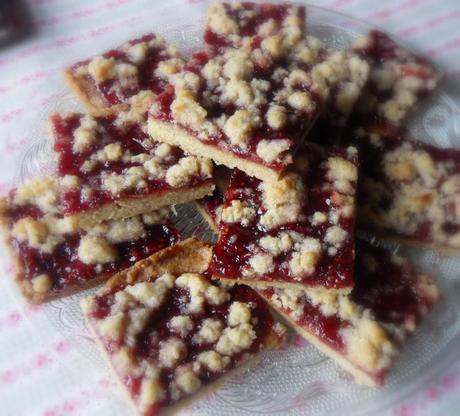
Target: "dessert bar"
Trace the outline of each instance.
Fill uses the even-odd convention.
[[[214,277],[231,282],[241,282],[253,286],[272,286],[305,288],[314,287],[344,291],[350,291],[353,284],[355,195],[357,175],[357,153],[354,147],[324,149],[311,145],[306,153],[298,155],[296,159],[297,170],[287,174],[276,182],[264,182],[250,177],[238,170],[233,171],[220,214],[219,240],[213,249],[213,257],[210,268]]]
[[[250,175],[265,180],[276,180],[293,160],[293,155],[322,109],[329,92],[330,65],[321,66],[322,57],[322,46],[313,38],[304,39],[301,7],[285,6],[287,12],[280,14],[284,19],[280,26],[271,18],[269,28],[263,22],[254,34],[245,35],[244,21],[232,20],[242,37],[234,46],[223,46],[220,40],[214,45],[208,42],[208,48],[195,54],[182,70],[171,77],[171,84],[157,98],[149,113],[149,133],[158,140],[179,146],[188,153],[212,158],[217,163],[232,168],[236,167]],[[254,13],[262,13],[262,6],[252,5]],[[218,10],[227,10],[227,6],[219,5]],[[287,23],[293,19],[298,25]],[[247,11],[249,6],[244,3],[243,8]]]
[[[102,280],[163,248],[176,243],[179,239],[178,231],[168,222],[169,208],[165,208],[124,220],[105,221],[93,227],[80,229],[74,219],[62,216],[58,207],[58,187],[54,177],[45,177],[33,180],[10,192],[7,197],[0,199],[0,224],[3,229],[8,247],[16,266],[16,280],[25,296],[32,302],[40,302],[72,293],[97,284]]]
[[[129,108],[133,100],[146,91],[156,94],[161,93],[166,84],[162,67],[166,64],[169,68],[172,61],[178,68],[183,64],[176,47],[167,43],[163,38],[154,34],[147,34],[139,38],[129,41],[118,47],[96,56],[76,63],[65,70],[64,75],[67,82],[78,98],[93,115],[112,115]]]
[[[358,218],[362,225],[386,235],[416,244],[429,246],[457,252],[460,248],[460,151],[452,148],[437,148],[411,138],[407,132],[393,127],[387,123],[375,123],[365,129],[356,130],[355,142],[360,148],[361,160],[358,205]]]
[[[204,196],[212,192],[214,185],[212,178],[212,162],[208,159],[186,155],[178,148],[165,143],[155,142],[145,133],[142,122],[146,117],[132,107],[128,112],[122,112],[115,116],[96,117],[75,113],[62,116],[55,113],[50,119],[51,127],[54,138],[54,148],[57,158],[57,174],[59,178],[61,209],[65,215],[75,217],[79,223],[88,226],[107,219],[120,219],[147,212],[168,205],[187,202]],[[149,103],[151,93],[146,93],[144,99]],[[145,102],[141,107],[145,108]]]
[[[369,63],[370,67],[369,81],[357,105],[357,122],[366,122],[370,119],[377,120],[383,120],[400,127],[420,104],[422,100],[432,93],[440,83],[442,77],[441,73],[422,57],[418,56],[395,42],[386,34],[377,30],[371,30],[368,35],[358,40],[353,47],[354,51]]]
[[[153,416],[173,413],[205,393],[211,391],[232,374],[255,364],[265,349],[281,346],[284,336],[284,327],[274,321],[267,304],[249,287],[242,285],[225,288],[210,280],[206,273],[211,254],[211,245],[195,239],[190,239],[161,251],[114,276],[96,295],[83,299],[82,307],[90,327],[123,388],[138,414]]]
[[[357,382],[373,386],[383,383],[400,350],[409,336],[416,330],[423,318],[436,302],[439,295],[437,287],[429,276],[416,272],[407,260],[382,247],[376,247],[365,241],[358,239],[357,244],[355,286],[350,294],[338,294],[331,291],[303,291],[279,288],[266,288],[258,291],[285,319],[296,331],[353,375]]]

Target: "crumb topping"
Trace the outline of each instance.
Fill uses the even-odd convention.
[[[367,162],[363,167],[364,174],[361,189],[360,209],[366,220],[376,227],[403,236],[451,247],[460,247],[460,233],[458,229],[460,222],[460,200],[458,196],[460,185],[459,177],[460,166],[454,149],[436,149],[416,141],[394,130],[383,131],[379,130],[370,134],[364,133],[359,139],[365,146],[370,159],[379,163]],[[379,141],[375,143],[375,137],[380,137]]]
[[[357,153],[355,148],[332,149],[326,152],[312,146],[308,150],[297,157],[306,159],[300,168],[285,175],[277,181],[263,182],[235,170],[232,174],[223,206],[219,227],[220,241],[215,245],[211,269],[216,276],[247,280],[254,284],[265,282],[285,286],[291,283],[295,285],[337,287],[352,285],[353,275],[353,259],[354,201],[357,183]],[[347,266],[343,266],[338,274],[332,277],[330,270],[337,269],[337,261],[342,262],[345,257],[349,259]],[[335,280],[331,286],[329,279]]]
[[[139,95],[159,93],[164,87],[173,71],[171,67],[174,63],[177,67],[183,64],[175,47],[166,43],[164,39],[153,34],[148,34],[128,42],[103,54],[73,65],[69,70],[74,78],[81,84],[80,88],[84,88],[91,99],[91,90],[95,89],[105,102],[102,107],[108,107],[119,104],[131,104]],[[91,137],[88,132],[82,132],[82,144]],[[136,114],[127,112],[126,116],[133,116]],[[101,107],[100,98],[97,105]],[[89,82],[90,86],[86,86]]]
[[[359,111],[364,116],[373,114],[395,125],[400,125],[414,110],[422,99],[435,89],[441,80],[441,75],[429,62],[397,44],[384,33],[377,31],[371,31],[366,37],[358,40],[354,46],[354,50],[370,64],[369,82],[361,100],[357,103]]]
[[[147,411],[154,406],[163,407],[197,391],[200,387],[212,381],[245,360],[264,347],[265,337],[271,336],[273,322],[267,307],[252,290],[245,286],[228,288],[220,287],[204,276],[194,273],[184,273],[177,276],[167,273],[153,280],[138,282],[113,289],[101,289],[98,294],[82,300],[82,307],[101,340],[117,372],[129,389],[132,378],[137,379],[141,390],[130,391],[139,407]],[[203,310],[199,313],[188,307],[202,297]],[[282,338],[283,329],[277,327],[276,334]]]
[[[433,281],[425,275],[416,273],[406,260],[385,249],[374,247],[364,241],[360,241],[358,247],[356,284],[351,294],[342,294],[328,290],[318,289],[301,290],[278,288],[260,290],[261,295],[293,320],[295,324],[334,350],[354,366],[367,373],[380,382],[397,355],[400,345],[414,330],[418,323],[438,297]],[[386,301],[399,306],[387,309]],[[422,289],[426,281],[430,287],[426,292]]]

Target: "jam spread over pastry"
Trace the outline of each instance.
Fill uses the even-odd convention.
[[[61,191],[61,209],[65,215],[77,215],[82,222],[89,224],[97,222],[102,218],[122,218],[171,204],[185,202],[206,195],[213,190],[212,163],[209,159],[186,155],[178,148],[165,143],[154,142],[144,131],[142,121],[145,121],[145,114],[132,107],[130,111],[121,113],[117,116],[94,117],[81,114],[70,114],[66,116],[54,115],[50,119],[54,138],[54,149],[57,156],[57,171]],[[150,97],[146,92],[144,99],[148,101]]]
[[[357,174],[357,153],[355,148],[332,148],[325,151],[311,145],[306,153],[297,155],[297,169],[275,182],[265,182],[249,177],[236,169],[231,177],[220,214],[219,241],[214,247],[211,270],[216,278],[243,281],[249,285],[264,286],[268,285],[305,288],[318,286],[325,288],[349,291],[353,284],[354,238],[354,203]]]
[[[161,37],[152,33],[127,42],[116,48],[86,60],[76,63],[65,71],[65,76],[70,86],[75,92],[77,96],[93,114],[103,115],[114,114],[123,109],[128,109],[134,100],[146,91],[157,94],[163,91],[167,81],[161,74],[161,68],[164,62],[174,61],[182,64],[178,49],[174,46],[169,44]]]
[[[56,179],[52,177],[44,177],[32,181],[10,192],[9,196],[0,200],[0,216],[1,224],[8,236],[7,240],[16,263],[17,273],[17,280],[24,294],[32,301],[38,302],[73,292],[94,284],[154,253],[177,242],[179,238],[178,231],[168,222],[169,208],[165,208],[123,220],[108,220],[90,228],[79,228],[77,223],[73,218],[63,216],[59,209],[58,189]]]
[[[411,264],[405,259],[382,247],[376,247],[363,240],[357,240],[355,286],[350,294],[338,294],[331,291],[310,289],[306,291],[278,288],[259,289],[259,292],[277,311],[283,315],[298,333],[316,346],[354,376],[358,382],[370,385],[382,384],[400,349],[406,340],[415,330],[425,315],[437,301],[439,295],[437,287],[429,276],[416,272]]]
[[[384,123],[374,123],[366,128],[356,131],[354,142],[360,147],[362,156],[361,161],[359,192],[359,219],[365,225],[383,233],[423,244],[456,249],[460,249],[460,151],[449,148],[437,148],[411,138],[408,133]]]
[[[254,290],[244,285],[236,285],[230,288],[221,287],[200,270],[206,269],[211,252],[211,247],[197,240],[186,240],[172,248],[163,251],[142,262],[142,268],[136,266],[116,276],[94,296],[84,299],[82,303],[83,310],[95,335],[139,413],[143,415],[155,415],[168,409],[228,374],[245,362],[250,362],[266,348],[280,346],[283,340],[284,328],[274,321],[267,305]]]

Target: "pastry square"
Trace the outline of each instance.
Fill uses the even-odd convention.
[[[353,47],[354,51],[369,63],[370,67],[369,82],[357,106],[357,120],[366,121],[370,119],[386,121],[400,127],[404,122],[416,109],[425,98],[436,89],[442,78],[442,74],[430,63],[424,58],[413,53],[395,42],[386,34],[377,30],[373,30],[366,36],[358,40]]]
[[[359,383],[375,386],[383,383],[400,350],[410,335],[417,329],[423,318],[438,300],[439,294],[437,287],[430,277],[422,273],[418,273],[407,260],[382,247],[376,247],[365,241],[357,240],[355,286],[350,294],[338,294],[331,291],[305,291],[277,288],[266,288],[258,291],[289,324],[302,336],[335,361],[353,376]]]
[[[184,154],[179,148],[152,140],[144,130],[144,116],[132,107],[130,111],[120,113],[116,116],[95,117],[75,113],[62,116],[58,114],[51,116],[50,121],[57,161],[57,174],[59,178],[61,209],[64,215],[75,217],[80,224],[87,226],[109,219],[120,219],[143,213],[169,205],[183,203],[202,197],[212,192],[214,186],[212,175],[213,166],[211,160]],[[152,93],[146,93],[144,99],[148,102]]]
[[[183,64],[177,48],[169,44],[161,37],[151,33],[127,42],[120,46],[89,59],[75,63],[65,70],[64,76],[68,84],[79,99],[93,115],[101,116],[112,115],[128,109],[137,96],[147,91],[157,94],[161,92],[165,86],[167,81],[164,77],[162,67],[166,65],[170,68],[172,64],[179,67]]]
[[[250,177],[238,170],[233,171],[226,193],[223,207],[220,213],[219,240],[213,249],[213,257],[210,268],[214,277],[227,282],[241,282],[254,287],[273,286],[306,289],[311,287],[349,292],[353,285],[355,196],[357,176],[357,152],[354,147],[324,149],[311,145],[306,152],[296,157],[297,170],[291,172],[274,182],[264,182]]]
[[[262,38],[281,35],[293,44],[305,34],[305,7],[284,3],[279,4],[242,2],[224,2],[216,1],[209,6],[204,33],[204,40],[207,45],[218,48],[239,47],[250,38]]]
[[[393,127],[387,123],[376,123],[357,131],[354,142],[360,147],[361,161],[358,204],[359,222],[384,235],[411,243],[458,253],[460,249],[460,150],[450,148],[437,148],[411,138],[407,132]]]
[[[149,113],[149,134],[160,141],[179,146],[188,153],[212,158],[215,163],[242,170],[247,174],[263,180],[277,180],[293,160],[293,155],[321,111],[336,78],[333,66],[328,63],[321,43],[314,38],[304,38],[301,8],[294,6],[285,6],[287,11],[279,16],[283,18],[281,25],[270,18],[268,27],[265,21],[249,33],[245,33],[245,20],[232,20],[239,35],[236,43],[229,34],[231,46],[225,45],[220,41],[213,45],[209,44],[206,50],[195,53],[183,70],[171,76],[171,84],[157,98]],[[239,6],[217,5],[220,10],[242,8],[247,11],[247,4]],[[254,21],[259,22],[258,12],[262,13],[263,6],[253,6]]]
[[[168,222],[169,208],[165,208],[127,219],[106,221],[90,228],[79,228],[75,219],[61,216],[58,205],[59,201],[57,181],[52,177],[35,179],[12,191],[7,197],[0,199],[0,223],[12,257],[16,265],[16,280],[27,300],[37,303],[73,293],[95,285],[115,273],[154,253],[159,250],[174,244],[179,240],[178,231]]]
[[[233,374],[255,364],[264,350],[282,345],[285,328],[280,324],[275,322],[266,303],[249,287],[242,285],[225,288],[210,280],[206,272],[211,255],[211,245],[192,238],[159,252],[116,275],[98,292],[82,301],[82,307],[90,328],[105,356],[108,360],[129,400],[140,415],[158,415],[171,414],[194,401],[201,395],[217,388],[220,383]]]

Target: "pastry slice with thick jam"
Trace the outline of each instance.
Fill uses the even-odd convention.
[[[355,285],[351,294],[338,294],[331,291],[305,291],[277,288],[266,288],[258,291],[289,324],[302,336],[335,361],[353,376],[357,382],[373,386],[383,383],[400,350],[408,338],[417,328],[427,313],[437,301],[439,295],[437,287],[429,276],[416,272],[410,263],[405,259],[384,248],[375,246],[362,240],[357,240]]]
[[[126,268],[160,250],[176,243],[179,239],[178,231],[168,222],[169,208],[165,208],[123,220],[110,220],[88,228],[79,228],[77,222],[72,217],[63,217],[59,210],[59,201],[57,181],[52,177],[35,179],[12,191],[7,197],[0,199],[0,224],[4,232],[11,255],[16,267],[16,280],[27,299],[33,302],[40,302],[68,294],[93,286],[117,272]]]
[[[124,218],[154,210],[163,206],[187,202],[208,195],[214,188],[211,160],[184,154],[182,150],[165,143],[154,142],[144,131],[144,116],[133,107],[127,112],[122,112],[115,116],[94,117],[82,114],[54,115],[50,119],[54,142],[54,149],[57,156],[57,173],[59,177],[61,209],[65,215],[74,217],[82,224],[87,225],[96,224],[102,220]],[[148,102],[151,93],[146,93],[144,98]]]
[[[355,195],[357,176],[357,150],[353,147],[323,149],[309,145],[308,151],[296,157],[296,169],[275,182],[265,182],[250,177],[238,170],[233,171],[220,214],[219,240],[213,249],[213,257],[210,268],[214,278],[232,282],[243,282],[254,287],[273,286],[304,289],[314,287],[349,292],[353,286]]]
[[[386,34],[377,30],[373,30],[366,36],[358,40],[353,47],[354,51],[369,63],[370,67],[369,81],[363,94],[357,106],[357,112],[356,116],[357,122],[370,119],[387,121],[397,126],[403,125],[404,121],[415,111],[422,101],[434,91],[439,84],[442,77],[441,73],[428,61],[395,42]]]
[[[239,47],[249,39],[255,42],[260,42],[267,37],[274,36],[273,43],[277,42],[283,36],[291,46],[305,35],[305,7],[285,3],[278,4],[243,2],[223,2],[215,1],[209,6],[204,34],[204,40],[206,44],[216,48]]]
[[[218,384],[233,374],[256,364],[264,349],[282,346],[285,328],[274,321],[267,304],[249,286],[235,285],[230,288],[221,287],[206,274],[212,251],[210,244],[194,239],[190,239],[161,251],[116,275],[98,292],[82,301],[82,307],[90,328],[103,352],[107,357],[122,387],[128,394],[137,414],[150,416],[174,413],[194,401],[201,395],[217,388]]]
[[[351,49],[341,50],[335,50],[327,49],[328,58],[324,67],[323,71],[327,71],[327,64],[331,69],[330,73],[331,75],[330,84],[334,86],[331,90],[323,111],[307,136],[306,141],[328,146],[333,145],[340,145],[349,125],[350,118],[361,95],[364,90],[368,80],[369,70],[369,66],[366,61],[359,57],[359,55]],[[325,44],[322,48],[326,49]]]
[[[276,180],[293,161],[293,155],[321,111],[335,80],[334,68],[326,62],[328,55],[323,53],[323,46],[313,38],[304,38],[303,31],[297,28],[293,37],[289,31],[295,27],[286,23],[243,36],[235,46],[223,46],[220,41],[213,45],[208,41],[208,48],[195,54],[180,72],[171,76],[171,84],[158,97],[149,114],[149,133],[156,139],[180,147],[188,153],[212,158],[218,164],[240,169],[249,175],[265,180]],[[299,14],[299,8],[289,5],[286,17]],[[242,27],[237,30],[243,33],[244,21],[239,21]],[[254,13],[258,13],[259,7],[255,7]]]
[[[163,38],[154,34],[147,34],[139,38],[129,41],[120,46],[89,59],[78,62],[66,69],[64,73],[66,80],[79,99],[93,115],[112,115],[129,108],[132,101],[140,94],[147,91],[157,94],[161,92],[166,84],[165,74],[172,75],[169,71],[173,68],[180,68],[183,64],[176,47],[167,43]]]
[[[387,123],[374,123],[356,132],[354,142],[360,147],[361,161],[358,203],[359,221],[364,225],[387,236],[415,244],[428,246],[456,252],[460,251],[460,150],[450,148],[438,148],[413,139],[406,131],[394,128]]]

